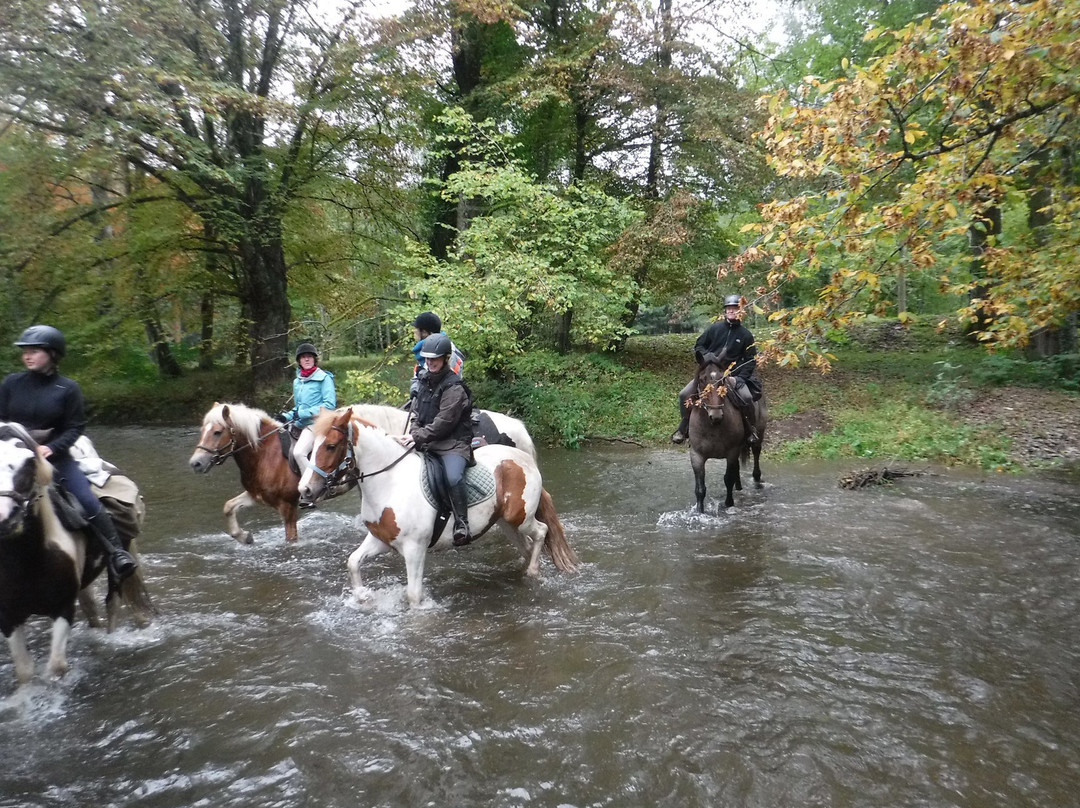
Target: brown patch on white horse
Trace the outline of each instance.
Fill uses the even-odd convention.
[[[392,543],[400,534],[400,529],[397,522],[396,516],[392,508],[387,507],[383,509],[378,520],[365,522],[370,533],[382,541],[388,544]]]
[[[524,469],[512,460],[507,459],[498,464],[494,472],[499,513],[502,519],[515,527],[520,527],[524,522],[527,516],[525,495],[526,489],[526,477]]]

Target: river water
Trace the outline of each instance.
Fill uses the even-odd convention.
[[[191,429],[95,429],[97,447],[141,484],[149,511],[140,546],[160,617],[148,630],[126,626],[112,635],[77,624],[68,649],[72,670],[59,684],[39,680],[16,690],[9,653],[0,651],[0,808],[36,806],[577,806],[1009,806],[1076,806],[1080,795],[1080,476],[1063,473],[1015,478],[945,470],[870,490],[842,491],[836,482],[852,465],[763,463],[766,488],[736,493],[736,508],[716,516],[722,469],[710,464],[710,515],[695,514],[692,475],[685,451],[608,448],[544,453],[541,470],[584,569],[562,576],[546,560],[540,581],[522,579],[519,558],[500,535],[428,557],[424,605],[406,608],[402,560],[388,553],[366,567],[376,596],[364,607],[347,597],[345,559],[358,542],[355,492],[302,516],[299,544],[286,547],[276,513],[257,506],[240,518],[257,533],[254,546],[239,546],[224,533],[221,505],[241,489],[232,463],[197,478],[185,465],[198,435]],[[44,622],[30,631],[40,670],[49,649]]]

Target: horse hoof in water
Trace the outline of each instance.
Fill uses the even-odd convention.
[[[250,545],[254,543],[253,533],[245,530],[238,535],[234,537],[237,542],[243,545]]]

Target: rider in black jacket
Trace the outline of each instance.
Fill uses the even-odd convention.
[[[708,353],[719,355],[725,352],[728,360],[733,363],[730,374],[735,380],[736,385],[745,385],[750,392],[752,400],[748,404],[740,395],[733,396],[732,400],[739,409],[747,423],[749,443],[758,443],[754,403],[761,397],[762,387],[760,379],[756,373],[756,351],[753,334],[740,322],[741,295],[730,295],[725,298],[725,319],[714,322],[698,339],[694,348],[694,353],[699,365],[703,356]],[[672,443],[681,444],[687,439],[689,432],[690,409],[687,405],[688,400],[696,393],[696,378],[690,381],[679,393],[679,408],[681,420],[678,428],[671,436]]]
[[[443,463],[454,517],[453,542],[456,547],[471,543],[472,537],[468,522],[468,499],[464,473],[471,456],[472,427],[470,421],[472,405],[471,397],[460,376],[451,370],[448,360],[452,352],[452,344],[447,334],[437,333],[427,337],[423,342],[420,354],[425,360],[425,368],[419,373],[417,396],[413,406],[413,417],[409,434],[398,439],[404,444],[438,456]]]
[[[79,501],[95,536],[101,541],[106,554],[110,577],[118,582],[130,576],[138,566],[134,557],[126,551],[109,514],[94,494],[87,478],[70,454],[70,449],[82,434],[86,423],[83,394],[78,384],[57,372],[58,361],[65,355],[66,345],[64,336],[58,329],[45,325],[35,325],[25,330],[14,344],[23,349],[22,358],[27,371],[8,375],[0,385],[0,420],[16,422],[28,430],[41,447],[41,452],[53,465],[60,484]]]

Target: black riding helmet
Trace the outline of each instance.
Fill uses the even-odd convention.
[[[319,354],[315,346],[310,343],[305,342],[298,345],[295,352],[295,357],[297,361],[304,354],[311,354],[318,358]]]
[[[420,356],[426,358],[434,358],[451,355],[452,350],[452,346],[450,338],[444,334],[437,333],[429,336],[423,341],[420,352]]]
[[[18,347],[39,347],[53,352],[58,359],[66,354],[66,341],[62,332],[51,326],[39,324],[26,328],[13,344]]]
[[[429,311],[425,311],[418,315],[413,322],[413,326],[421,331],[431,334],[436,334],[442,331],[442,326],[440,317],[433,312]]]
[[[733,306],[741,306],[742,302],[741,296],[737,294],[732,294],[725,297],[724,303],[724,307]]]

